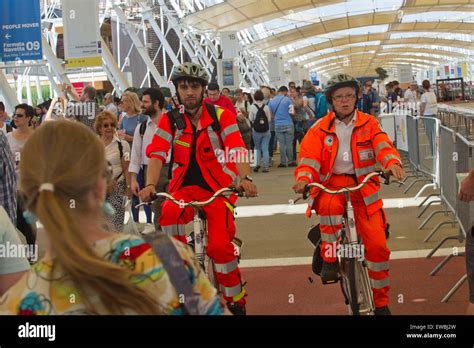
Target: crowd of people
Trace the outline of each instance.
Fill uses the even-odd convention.
[[[9,290],[0,308],[1,313],[32,315],[57,314],[189,314],[189,308],[181,301],[180,294],[170,275],[163,271],[162,261],[139,235],[121,234],[124,223],[124,197],[132,198],[142,187],[147,164],[146,147],[151,141],[164,108],[165,98],[159,89],[151,88],[143,91],[140,99],[136,93],[130,91],[123,94],[120,107],[125,113],[119,118],[113,108],[98,108],[93,115],[68,115],[65,101],[66,93],[50,102],[50,107],[38,125],[33,125],[34,108],[25,104],[16,105],[12,123],[7,121],[8,116],[3,113],[0,135],[1,152],[0,165],[2,174],[0,220],[1,227],[0,242],[19,246],[24,238],[26,244],[36,244],[36,225],[39,220],[46,231],[46,251],[41,260],[10,257],[0,264],[0,296]],[[196,297],[194,314],[229,314],[215,289],[202,271],[191,250],[174,240],[172,244],[177,251],[190,278],[191,293]],[[90,87],[85,93],[90,93],[79,101],[98,103]],[[71,293],[75,295],[74,301],[66,300]],[[26,238],[17,234],[16,227]],[[55,108],[58,103],[64,107]]]
[[[377,162],[399,179],[403,179],[404,171],[398,152],[373,115],[380,113],[380,101],[400,100],[401,90],[395,80],[386,86],[387,95],[381,99],[369,80],[362,86],[352,77],[341,73],[330,80],[325,91],[305,80],[301,86],[291,83],[276,90],[265,85],[251,94],[238,89],[233,92],[212,82],[203,68],[193,63],[185,63],[175,68],[171,79],[177,91],[174,98],[161,88],[133,89],[125,91],[118,100],[108,92],[99,104],[97,92],[93,87],[86,87],[80,97],[70,85],[63,86],[61,96],[34,108],[26,104],[16,105],[11,123],[0,103],[0,169],[2,173],[0,221],[2,228],[1,242],[19,243],[15,225],[30,245],[36,244],[36,224],[38,219],[45,228],[47,241],[46,254],[40,261],[16,259],[0,264],[0,295],[7,294],[0,306],[0,313],[23,314],[59,314],[84,313],[107,314],[190,314],[190,308],[180,300],[177,289],[154,250],[140,236],[123,233],[126,209],[130,211],[132,220],[139,221],[139,213],[135,207],[139,201],[150,201],[156,192],[167,191],[179,200],[200,200],[229,185],[235,185],[248,197],[256,197],[257,189],[250,175],[250,163],[220,163],[216,150],[247,153],[254,149],[257,159],[253,171],[267,173],[274,164],[275,149],[281,153],[278,168],[295,167],[295,192],[302,193],[308,183],[325,181],[332,188],[360,183]],[[193,217],[192,211],[158,200],[145,212],[147,222],[153,230],[163,230],[170,238],[185,266],[196,301],[195,314],[245,314],[246,296],[232,242],[236,232],[232,216],[236,197],[219,199],[203,209],[208,213],[208,255],[215,261],[216,277],[223,300],[202,271],[190,249],[178,241],[186,242],[184,227]],[[371,184],[353,196],[358,224],[367,250],[366,254],[377,314],[388,314],[388,263],[390,252],[386,244],[386,219],[379,194],[380,186]],[[322,244],[327,245],[336,242],[340,221],[332,221],[328,207],[331,196],[313,193],[313,208],[321,218]],[[435,117],[436,113],[429,81],[424,81],[424,94],[418,96],[414,83],[404,94],[405,99],[420,98],[422,115]],[[321,278],[332,281],[337,278],[336,258],[325,255]],[[331,206],[332,214],[344,212],[343,196]],[[78,296],[74,303],[64,299],[71,292]],[[354,126],[366,129],[352,138]],[[474,196],[466,190],[464,198]]]

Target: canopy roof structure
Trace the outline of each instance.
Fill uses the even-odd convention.
[[[376,67],[393,68],[396,64],[409,63],[419,70],[433,63],[437,65],[454,61],[468,61],[474,57],[474,0],[292,0],[206,0],[207,7],[185,16],[181,19],[183,23],[201,31],[237,32],[242,44],[263,54],[269,52],[279,52],[283,55],[285,62],[295,62],[307,68],[323,73],[347,72],[359,75],[374,75]]]

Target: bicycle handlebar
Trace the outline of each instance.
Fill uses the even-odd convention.
[[[162,197],[168,199],[175,204],[183,208],[190,206],[195,207],[199,207],[204,206],[213,202],[217,198],[224,195],[226,193],[232,193],[236,194],[240,197],[243,197],[243,192],[237,188],[231,187],[223,188],[214,193],[212,197],[206,201],[195,201],[187,202],[179,201],[169,194],[164,192],[160,193],[155,193],[153,199],[149,202],[144,202],[136,205],[136,209],[142,206],[147,205],[156,200],[157,198]]]
[[[352,192],[360,190],[372,177],[379,176],[385,179],[383,184],[390,185],[390,173],[382,171],[376,171],[367,175],[362,182],[358,185],[354,187],[347,187],[337,190],[330,190],[326,188],[326,187],[319,183],[311,183],[306,185],[303,194],[303,199],[307,199],[309,192],[312,187],[318,187],[323,191],[329,194],[338,194],[348,192]]]

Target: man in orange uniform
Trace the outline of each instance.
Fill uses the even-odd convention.
[[[171,80],[175,85],[179,101],[182,105],[177,109],[162,116],[152,142],[147,148],[147,155],[150,159],[147,171],[147,184],[140,194],[141,201],[149,201],[155,192],[163,164],[171,150],[171,178],[168,191],[175,198],[186,202],[207,200],[218,190],[233,185],[243,190],[248,198],[257,196],[257,190],[249,175],[250,169],[247,152],[234,116],[230,111],[203,102],[204,91],[209,79],[207,72],[199,65],[192,63],[185,63],[176,67],[172,73]],[[233,212],[234,197],[227,198],[219,197],[212,203],[203,207],[208,224],[208,237],[207,254],[214,260],[217,280],[230,311],[235,314],[245,314],[245,290],[242,286],[238,261],[232,241],[236,233]],[[162,208],[162,214],[159,222],[165,232],[186,243],[185,225],[193,220],[193,210],[190,206],[184,210],[169,201],[164,201]]]
[[[296,185],[293,187],[297,193],[302,193],[306,184],[315,182],[320,183],[331,189],[354,186],[361,182],[366,175],[376,170],[376,161],[400,180],[405,176],[399,155],[386,133],[380,127],[376,117],[358,111],[355,107],[360,84],[352,77],[343,73],[329,80],[326,90],[326,100],[332,105],[334,110],[318,121],[308,132],[301,144],[298,167],[295,171]],[[380,181],[376,176],[359,191],[350,194],[351,203],[354,207],[357,230],[361,237],[365,247],[365,254],[376,307],[376,314],[391,314],[388,305],[388,295],[389,285],[388,264],[390,252],[386,244],[386,218],[382,207],[383,203],[379,195]],[[311,209],[315,209],[320,218],[321,240],[321,255],[324,261],[321,277],[324,282],[338,281],[338,269],[336,248],[340,231],[345,202],[345,194],[330,195],[315,188],[311,193],[312,197],[308,214],[311,215]]]

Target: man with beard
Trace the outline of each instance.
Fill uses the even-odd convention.
[[[329,80],[326,87],[326,100],[332,105],[334,110],[321,119],[310,129],[301,143],[298,167],[295,171],[296,184],[293,188],[298,193],[303,193],[306,185],[310,183],[321,183],[328,188],[334,190],[344,187],[354,187],[361,183],[367,175],[376,170],[376,161],[400,181],[404,176],[400,156],[387,135],[381,128],[376,118],[356,109],[356,103],[359,87],[357,80],[347,74],[339,74]],[[376,176],[360,190],[349,195],[354,208],[357,231],[360,235],[364,244],[369,277],[374,297],[376,315],[389,315],[388,300],[389,283],[388,264],[390,253],[386,241],[386,218],[381,197],[379,196],[380,180]],[[339,238],[346,199],[344,194],[332,195],[315,188],[311,192],[312,199],[306,215],[311,216],[311,210],[315,209],[320,218],[321,242],[321,256],[324,261],[321,273],[323,284],[338,282],[337,245]]]
[[[143,114],[149,116],[148,118],[137,126],[134,133],[129,169],[131,176],[131,189],[134,196],[133,205],[139,204],[138,199],[138,192],[143,188],[146,181],[145,177],[149,159],[146,155],[147,146],[151,143],[159,122],[162,117],[162,111],[164,104],[164,97],[161,91],[155,88],[149,88],[143,92],[142,103],[142,110]],[[155,188],[160,192],[165,192],[168,181],[168,164],[164,164],[164,169],[160,178],[159,185]],[[154,202],[153,206],[154,218],[154,225],[157,230],[159,226],[158,221],[161,215],[161,204],[164,200],[160,198]],[[151,208],[147,205],[144,207],[147,218],[147,224],[151,222]],[[147,230],[149,226],[144,227]],[[135,202],[135,195],[137,197]]]
[[[218,106],[203,102],[205,88],[209,80],[208,74],[200,65],[193,63],[185,63],[174,68],[171,79],[175,86],[180,105],[177,109],[164,115],[161,119],[151,145],[147,149],[147,155],[150,159],[148,164],[146,186],[140,193],[141,201],[149,201],[156,191],[155,187],[159,180],[163,166],[170,151],[171,155],[170,167],[172,168],[169,189],[170,194],[179,201],[207,200],[218,190],[233,185],[244,192],[247,197],[256,197],[257,190],[250,177],[250,167],[248,159],[248,152],[242,139],[234,114]],[[208,235],[207,254],[215,263],[216,277],[221,291],[230,311],[235,314],[245,315],[246,293],[243,287],[237,258],[232,241],[236,232],[233,212],[236,196],[225,198],[220,196],[214,202],[203,207],[203,211],[206,216],[208,225]],[[163,203],[160,224],[163,231],[181,241],[186,243],[185,225],[193,220],[193,207],[183,209],[168,200]],[[239,158],[240,160],[223,160],[223,158]]]

